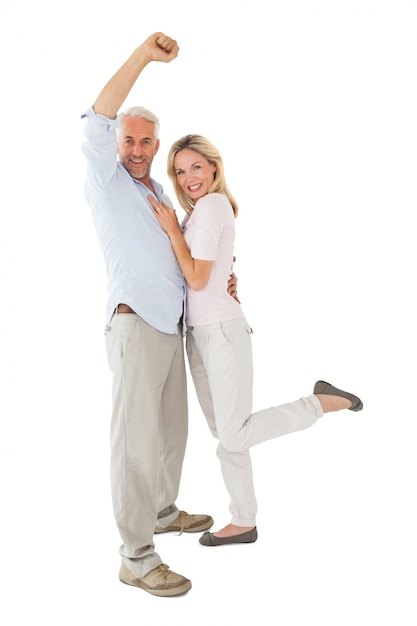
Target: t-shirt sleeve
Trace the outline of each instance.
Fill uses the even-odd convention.
[[[229,202],[226,197],[220,194],[208,194],[199,200],[196,205],[192,215],[195,229],[191,247],[191,256],[195,259],[214,261],[217,255],[218,246],[221,234],[230,219],[233,219],[233,210]]]

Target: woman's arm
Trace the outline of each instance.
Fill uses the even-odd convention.
[[[151,195],[147,197],[162,228],[167,234],[170,239],[172,247],[184,276],[187,283],[191,289],[198,291],[206,287],[209,280],[214,261],[207,261],[193,258],[190,253],[180,229],[175,211],[164,204],[156,201]]]

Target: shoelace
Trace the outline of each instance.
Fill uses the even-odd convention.
[[[187,512],[183,511],[179,511],[180,525],[180,531],[177,535],[181,535],[183,532],[185,528],[186,522],[186,518],[190,517],[189,516]]]
[[[161,563],[158,567],[158,572],[162,579],[165,584],[166,580],[168,574],[170,570],[168,565]]]

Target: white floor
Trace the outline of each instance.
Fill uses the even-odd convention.
[[[311,429],[260,445],[252,451],[259,508],[259,539],[254,545],[207,548],[198,544],[198,534],[171,534],[155,536],[156,547],[166,564],[192,579],[193,587],[186,596],[170,599],[156,597],[118,582],[118,540],[112,518],[108,485],[107,432],[105,417],[92,409],[92,400],[68,397],[68,404],[87,408],[85,412],[57,411],[53,418],[34,411],[30,427],[28,417],[8,431],[14,436],[2,445],[2,472],[3,496],[1,566],[2,609],[10,626],[40,621],[46,625],[82,625],[133,622],[149,619],[167,620],[175,626],[199,621],[220,623],[235,620],[242,624],[263,621],[291,626],[312,625],[323,626],[382,623],[414,626],[416,618],[414,564],[417,557],[415,535],[415,429],[404,402],[397,407],[397,392],[371,385],[361,376],[354,391],[361,392],[365,407],[362,413],[345,412],[324,417]],[[215,446],[192,399],[192,421],[179,505],[190,512],[210,512],[217,528],[228,521],[227,500],[214,452]],[[19,416],[10,411],[9,420],[19,420]]]
[[[0,441],[0,621],[2,625],[83,626],[162,623],[172,626],[276,624],[280,626],[416,626],[416,366],[415,241],[417,112],[417,7],[413,0],[290,0],[249,2],[212,0],[202,7],[194,2],[160,0],[139,15],[137,0],[115,6],[110,0],[86,0],[82,7],[45,0],[0,3],[0,49],[6,95],[2,99],[3,138],[0,228],[0,358],[2,363]],[[257,543],[248,546],[202,547],[195,535],[156,535],[156,549],[171,568],[189,577],[194,585],[185,597],[157,598],[118,582],[119,542],[111,511],[108,464],[110,385],[103,335],[106,289],[103,264],[83,192],[85,165],[80,149],[82,138],[81,115],[110,76],[145,37],[159,29],[179,39],[180,55],[171,65],[148,68],[131,101],[155,109],[161,118],[161,149],[155,160],[155,177],[166,184],[165,156],[172,140],[188,132],[206,133],[224,153],[230,186],[241,207],[237,224],[236,265],[242,306],[254,330],[254,410],[289,401],[311,392],[316,379],[323,379],[360,395],[365,410],[328,415],[311,429],[254,447],[252,453],[259,510]],[[190,512],[211,513],[218,528],[228,522],[228,503],[215,454],[215,442],[209,435],[190,384],[190,433],[178,506]],[[213,77],[219,101],[200,97],[196,107],[188,85],[205,95]]]

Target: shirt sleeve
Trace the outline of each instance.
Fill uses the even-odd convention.
[[[118,162],[117,155],[117,141],[116,130],[118,123],[117,118],[113,120],[101,115],[95,113],[91,106],[86,112],[82,114],[81,118],[87,120],[84,129],[84,136],[86,140],[82,144],[81,148],[88,162],[88,178],[93,185],[99,188],[104,188],[114,175],[116,171]]]
[[[207,194],[197,202],[192,215],[194,224],[194,234],[191,246],[191,256],[195,259],[214,261],[217,255],[218,247],[222,232],[232,218],[233,220],[233,210],[227,198],[221,194]]]

